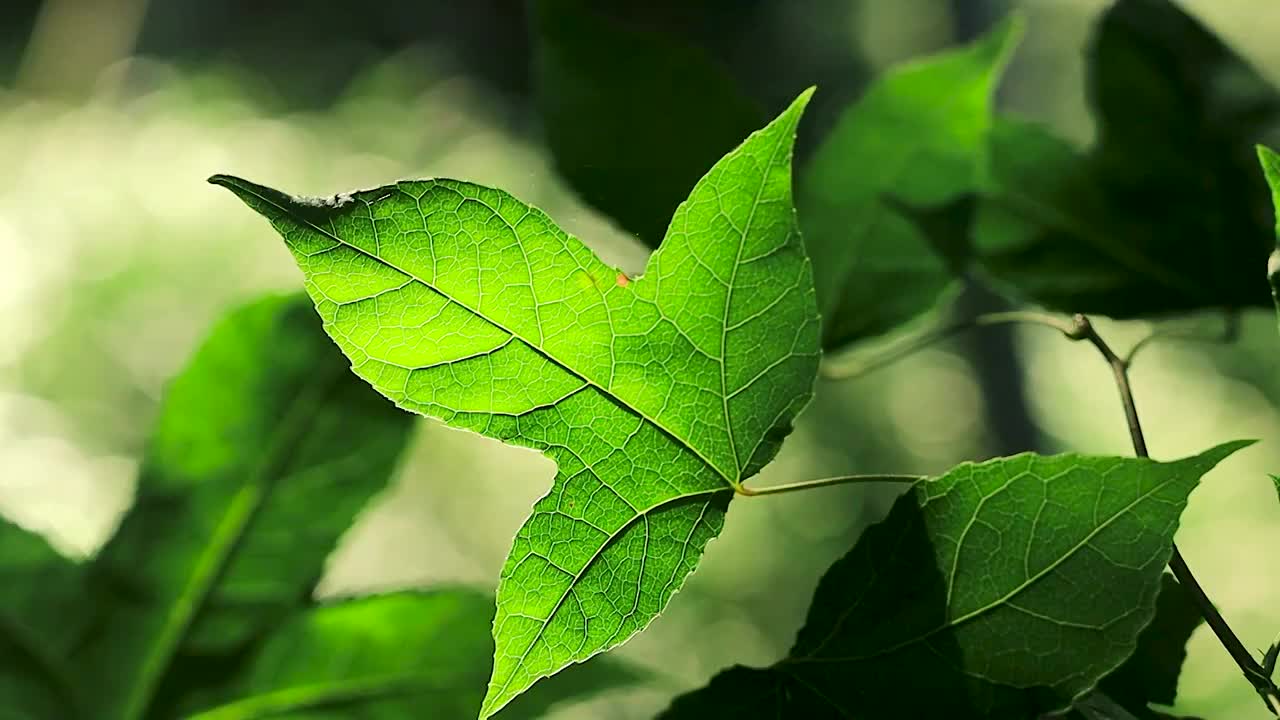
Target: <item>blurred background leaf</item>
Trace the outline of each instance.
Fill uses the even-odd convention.
[[[223,318],[168,390],[142,468],[135,501],[116,531],[88,566],[79,613],[88,622],[70,655],[82,697],[103,718],[141,718],[150,710],[156,691],[173,669],[176,654],[223,654],[237,651],[296,609],[309,604],[327,558],[368,500],[388,483],[413,420],[350,373],[348,362],[327,338],[308,299],[293,295],[258,301]]]
[[[99,548],[131,500],[138,461],[165,387],[214,318],[260,291],[297,289],[300,275],[278,244],[245,242],[262,230],[203,179],[226,170],[320,196],[409,177],[452,176],[501,187],[541,208],[615,265],[638,271],[648,251],[563,183],[543,143],[536,103],[528,14],[520,3],[389,0],[360,8],[228,0],[168,0],[148,3],[136,24],[110,4],[16,0],[0,6],[0,273],[0,510],[77,560]],[[1110,0],[712,1],[696,14],[688,1],[610,3],[601,13],[703,50],[765,111],[777,111],[808,84],[820,87],[798,138],[805,157],[874,74],[898,62],[966,42],[1016,6],[1027,16],[1026,36],[999,86],[998,112],[1039,124],[1073,148],[1091,147],[1096,125],[1085,95],[1087,38]],[[761,485],[852,471],[938,472],[958,461],[1031,447],[1126,454],[1129,439],[1112,394],[1090,391],[1112,381],[1093,353],[1033,328],[998,344],[991,332],[948,343],[859,381],[825,382]],[[819,576],[890,503],[890,491],[847,488],[734,505],[730,526],[665,615],[616,654],[657,672],[669,685],[623,689],[550,711],[551,718],[645,718],[730,664],[773,664],[791,644]],[[375,499],[327,565],[318,592],[325,596],[446,582],[491,589],[515,530],[554,475],[549,464],[530,454],[437,426],[423,425],[387,492]],[[1132,372],[1152,452],[1168,459],[1229,438],[1280,436],[1280,371],[1274,311],[1250,311],[1242,317],[1240,339],[1229,348],[1170,342],[1146,350]],[[1248,644],[1261,647],[1274,636],[1280,581],[1258,571],[1280,540],[1280,512],[1272,486],[1256,480],[1280,466],[1280,446],[1266,442],[1226,461],[1194,495],[1178,537],[1189,562]],[[1206,628],[1191,635],[1176,711],[1206,717],[1250,717],[1258,703]],[[1280,78],[1279,5],[1248,0],[1179,3],[1275,85]],[[1119,350],[1153,329],[1149,321],[1098,324]],[[100,7],[89,29],[45,20],[56,9]],[[74,52],[102,34],[131,39],[93,60]],[[50,74],[31,69],[35,45],[62,51],[42,55],[67,68]],[[651,7],[675,8],[675,20],[642,20]]]
[[[975,192],[992,116],[992,100],[999,78],[1021,35],[1021,22],[1011,17],[971,45],[897,66],[871,84],[865,95],[847,109],[800,175],[797,206],[813,266],[824,323],[824,346],[832,348],[892,330],[931,308],[952,282],[955,269],[946,261],[948,256],[962,256],[966,224],[962,220],[926,233],[911,216],[900,211],[894,201],[921,210],[943,208]]]
[[[655,32],[627,28],[600,16],[582,0],[539,0],[533,4],[537,41],[534,71],[544,132],[558,170],[586,201],[608,215],[650,247],[658,247],[677,206],[712,165],[768,120],[761,108],[739,91],[735,79],[706,52]]]
[[[975,231],[975,244],[983,267],[1029,299],[1066,312],[1087,312],[1126,317],[1202,309],[1253,307],[1272,303],[1262,273],[1274,241],[1266,187],[1257,171],[1254,146],[1280,132],[1280,94],[1260,73],[1203,25],[1169,0],[1118,0],[1104,14],[1091,40],[1088,91],[1097,119],[1097,143],[1086,156],[1074,155],[1067,146],[1023,124],[997,136],[992,170],[998,191]]]
[[[313,720],[357,716],[371,720],[397,720],[420,717],[426,712],[441,720],[474,720],[479,711],[492,664],[493,646],[490,630],[495,609],[492,595],[457,588],[399,592],[329,602],[300,611],[275,628],[224,683],[201,691],[175,715],[200,720],[234,720],[246,717],[283,717]],[[503,720],[534,720],[558,701],[607,691],[638,679],[634,669],[602,656],[542,681],[495,716]]]

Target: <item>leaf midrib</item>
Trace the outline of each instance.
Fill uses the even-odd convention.
[[[640,519],[648,520],[649,516],[667,506],[681,501],[728,492],[730,488],[717,488],[712,490],[705,490],[677,495],[663,500],[643,510],[639,510],[608,537],[582,568],[571,580],[567,589],[561,596],[548,614],[547,620],[542,622],[537,632],[515,664],[515,668],[520,668],[534,646],[540,639],[553,618],[587,572],[604,554],[605,550]],[[488,696],[486,698],[486,707],[482,708],[482,717],[490,717],[515,698],[508,698],[501,704],[491,709],[487,707]],[[499,696],[505,693],[515,679],[516,675],[514,669],[498,692]],[[606,651],[614,645],[609,645],[596,651],[592,656]],[[694,524],[701,523],[705,515],[705,509]],[[670,583],[662,588],[665,592]],[[583,662],[588,658],[578,661]]]
[[[235,187],[284,213],[290,218],[339,244],[406,276],[525,344],[547,360],[613,400],[675,440],[680,446],[693,454],[714,471],[731,487],[737,487],[738,479],[729,477],[727,473],[684,438],[631,403],[557,357],[547,350],[485,315],[420,277],[352,243],[298,215],[292,209],[257,191],[252,184],[231,176],[214,176],[218,180],[232,183]],[[397,183],[396,191],[408,195]],[[369,202],[362,200],[366,207],[370,207]],[[604,304],[608,307],[607,299]]]
[[[132,684],[121,717],[136,720],[146,715],[160,681],[194,621],[209,599],[265,500],[270,494],[275,481],[287,468],[311,423],[306,420],[317,415],[312,411],[327,396],[341,376],[336,368],[315,376],[295,397],[286,409],[278,426],[281,430],[272,441],[263,461],[256,466],[250,480],[246,482],[233,494],[205,549],[196,562],[184,588],[168,609],[166,623],[142,659],[140,675]]]
[[[247,696],[189,716],[186,720],[255,720],[327,706],[377,700],[435,690],[448,690],[432,680],[432,676],[424,672],[375,675],[359,679],[301,684],[278,690]]]

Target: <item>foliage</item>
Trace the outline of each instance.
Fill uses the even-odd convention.
[[[1254,165],[1253,144],[1280,127],[1280,95],[1219,39],[1167,0],[1120,0],[1109,9],[1098,26],[1090,55],[1088,92],[1098,123],[1098,144],[1085,156],[1041,130],[1021,123],[1008,126],[992,140],[990,187],[973,229],[975,251],[986,271],[1033,300],[1061,310],[1126,317],[1209,308],[1258,306],[1270,301],[1258,274],[1271,244],[1265,188]]]
[[[773,457],[794,416],[808,401],[818,360],[818,322],[810,269],[795,224],[790,197],[790,145],[809,93],[714,166],[675,213],[666,239],[641,278],[632,279],[599,261],[581,242],[559,230],[545,215],[500,191],[450,180],[408,182],[321,202],[298,199],[236,178],[214,177],[274,224],[299,263],[327,330],[352,361],[355,372],[402,407],[505,441],[541,450],[558,463],[556,484],[519,531],[501,577],[494,634],[499,650],[483,715],[495,712],[539,679],[624,641],[660,613],[720,528],[731,492]]]
[[[788,656],[768,670],[734,668],[714,679],[707,688],[677,699],[664,718],[704,718],[732,697],[755,692],[753,701],[786,717],[921,717],[943,704],[952,718],[1033,717],[1060,709],[1092,688],[1134,652],[1140,631],[1151,622],[1171,548],[1168,538],[1200,476],[1241,446],[1236,443],[1175,463],[1068,455],[1045,457],[1021,455],[957,467],[942,477],[922,481],[897,501],[885,520],[865,532],[851,551],[831,567],[816,589],[808,618]],[[1099,586],[1109,589],[1104,597],[1093,596]]]
[[[42,711],[30,710],[31,717],[164,718],[199,710],[207,717],[256,717],[268,706],[275,715],[338,704],[372,712],[392,701],[403,704],[448,692],[456,718],[474,714],[489,660],[487,603],[466,591],[444,590],[318,606],[312,597],[327,557],[368,500],[386,486],[411,429],[410,419],[347,372],[346,362],[326,338],[304,297],[273,297],[231,313],[215,329],[168,392],[141,471],[135,503],[103,550],[81,565],[62,557],[36,536],[12,524],[0,525],[0,549],[6,574],[0,626],[25,629],[5,636],[14,653],[25,696],[45,686]],[[626,670],[605,668],[595,679],[605,686],[627,680]],[[414,662],[387,665],[386,644],[392,643]],[[335,675],[329,657],[348,657],[344,671]],[[294,656],[297,646],[315,644],[317,652]],[[69,677],[78,678],[74,691],[66,690]]]
[[[667,608],[724,524],[731,500],[902,476],[847,476],[762,488],[747,482],[774,458],[813,393],[822,353],[908,326],[965,284],[980,283],[1047,310],[1124,318],[1268,305],[1263,259],[1280,244],[1280,157],[1262,145],[1280,124],[1280,95],[1222,41],[1167,0],[1117,0],[1098,22],[1088,59],[1088,92],[1099,130],[1094,146],[1081,151],[1036,123],[997,113],[995,96],[1024,24],[1012,16],[969,44],[896,66],[877,78],[792,167],[810,89],[761,128],[761,108],[707,52],[577,0],[541,0],[531,5],[537,103],[555,166],[584,199],[655,250],[635,278],[607,264],[543,212],[502,190],[454,179],[410,180],[324,199],[298,197],[226,174],[211,177],[272,224],[301,270],[308,297],[272,297],[229,314],[170,388],[143,463],[135,502],[106,546],[84,563],[65,558],[32,532],[0,522],[0,700],[13,717],[224,720],[266,717],[536,717],[558,701],[644,681],[644,673],[601,654],[631,639]],[[1088,319],[1022,309],[969,322],[1035,322],[1093,347],[1112,370],[1137,457],[1026,453],[959,465],[935,478],[920,479],[825,572],[790,653],[767,668],[734,667],[675,699],[661,717],[899,718],[945,713],[951,718],[1161,718],[1174,701],[1187,638],[1204,620],[1269,708],[1280,708],[1272,673],[1280,646],[1256,660],[1221,617],[1172,541],[1200,478],[1251,441],[1230,442],[1175,462],[1150,460],[1128,374],[1133,358],[1116,355]],[[556,465],[555,481],[517,533],[493,595],[461,587],[409,588],[366,597],[315,599],[325,562],[360,512],[386,486],[409,439],[412,414],[546,454]],[[1280,304],[1280,248],[1267,273]]]

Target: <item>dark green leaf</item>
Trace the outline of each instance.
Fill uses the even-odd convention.
[[[824,321],[824,346],[830,348],[889,330],[931,308],[953,279],[953,270],[945,258],[953,249],[935,247],[936,242],[962,243],[967,227],[963,217],[952,219],[945,231],[920,228],[899,204],[925,211],[944,208],[977,190],[992,114],[992,94],[1020,34],[1021,23],[1016,17],[1005,21],[974,44],[902,65],[877,80],[843,116],[800,177],[798,206],[806,243],[815,268],[815,280]]]
[[[1122,665],[1099,683],[1099,688],[1112,699],[1139,716],[1152,703],[1172,705],[1176,700],[1178,678],[1186,655],[1186,645],[1192,633],[1204,620],[1189,593],[1171,576],[1166,574],[1163,579],[1154,617],[1139,637],[1136,650]]]
[[[676,207],[705,170],[764,122],[764,112],[740,92],[733,79],[703,51],[653,31],[627,27],[599,15],[602,9],[581,0],[537,0],[533,7],[536,36],[535,82],[546,136],[558,170],[587,202],[609,215],[651,247],[659,246]]]
[[[767,671],[733,668],[704,689],[678,699],[663,717],[673,720],[706,716],[703,711],[742,692],[753,694],[755,710],[734,717],[879,718],[930,717],[943,707],[949,720],[985,718],[1021,720],[1063,708],[1084,693],[1134,652],[1141,631],[1151,622],[1179,516],[1202,475],[1245,443],[1237,442],[1177,462],[1071,455],[1046,457],[1027,454],[959,466],[938,479],[922,481],[896,503],[885,520],[866,531],[851,552],[832,566],[818,586],[808,617],[789,656]]]
[[[973,234],[977,258],[992,275],[1029,299],[1063,311],[1082,311],[1125,317],[1223,307],[1235,308],[1271,304],[1260,270],[1273,243],[1265,186],[1253,167],[1253,146],[1280,124],[1280,96],[1259,74],[1210,32],[1168,0],[1119,0],[1105,13],[1094,38],[1089,74],[1089,93],[1098,123],[1098,144],[1083,157],[1060,141],[1020,123],[994,136],[988,193]]]
[[[403,407],[497,439],[537,449],[557,462],[556,481],[518,533],[498,584],[494,672],[482,715],[491,715],[538,680],[628,640],[662,611],[719,530],[733,489],[770,461],[810,397],[820,352],[818,322],[809,261],[805,257],[791,202],[791,154],[795,130],[811,93],[805,92],[775,120],[716,163],[678,208],[663,246],[651,255],[645,275],[632,279],[600,261],[581,241],[561,231],[548,216],[501,191],[455,180],[408,181],[329,200],[307,200],[229,176],[212,177],[273,223],[299,264],[326,328],[352,360],[356,373]]]
[[[52,548],[41,536],[0,519],[0,720],[56,719],[70,716],[70,685],[58,651],[65,638],[65,627],[74,627],[76,618],[83,614],[75,610],[77,566]]]
[[[489,633],[493,616],[493,597],[461,589],[403,592],[330,603],[300,612],[275,629],[226,682],[191,699],[180,716],[195,720],[244,720],[269,717],[314,720],[358,717],[367,720],[396,720],[429,717],[433,720],[473,720],[479,711],[490,670],[494,646]],[[604,657],[573,667],[544,682],[495,716],[504,720],[540,718],[553,704],[635,682],[640,676],[629,667]]]
[[[24,635],[23,628],[12,625],[8,618],[0,618],[0,720],[59,720],[74,716],[68,679],[61,667],[53,664],[37,645],[32,644]]]
[[[39,645],[39,652],[55,658],[64,652],[82,613],[76,611],[76,605],[81,599],[81,568],[79,564],[63,556],[42,537],[0,518],[0,619],[19,627],[17,631]]]
[[[260,301],[225,318],[170,387],[144,461],[134,506],[92,564],[86,596],[92,598],[93,623],[75,654],[78,676],[103,719],[142,718],[180,647],[196,654],[235,649],[309,600],[327,556],[369,498],[386,485],[410,426],[410,418],[351,376],[345,359],[323,332],[304,296]]]
[[[1042,716],[1039,720],[1056,720],[1064,717],[1068,720],[1203,720],[1187,716],[1176,716],[1160,711],[1151,709],[1144,706],[1132,711],[1101,691],[1094,690],[1075,702],[1071,711],[1066,714],[1050,714]]]

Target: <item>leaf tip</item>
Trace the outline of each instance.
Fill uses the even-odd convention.
[[[816,85],[811,85],[799,93],[789,106],[779,117],[793,117],[797,123],[799,118],[805,110],[816,90]]]
[[[1215,466],[1223,460],[1242,449],[1253,445],[1257,443],[1258,439],[1241,439],[1220,444],[1196,456],[1196,460],[1206,463],[1210,469]]]
[[[1256,150],[1260,163],[1269,182],[1276,190],[1280,190],[1280,154],[1265,145],[1257,144]]]
[[[211,176],[207,179],[208,183],[213,185],[222,187],[227,189],[243,199],[247,193],[258,193],[265,189],[258,185],[233,175],[219,173]]]

